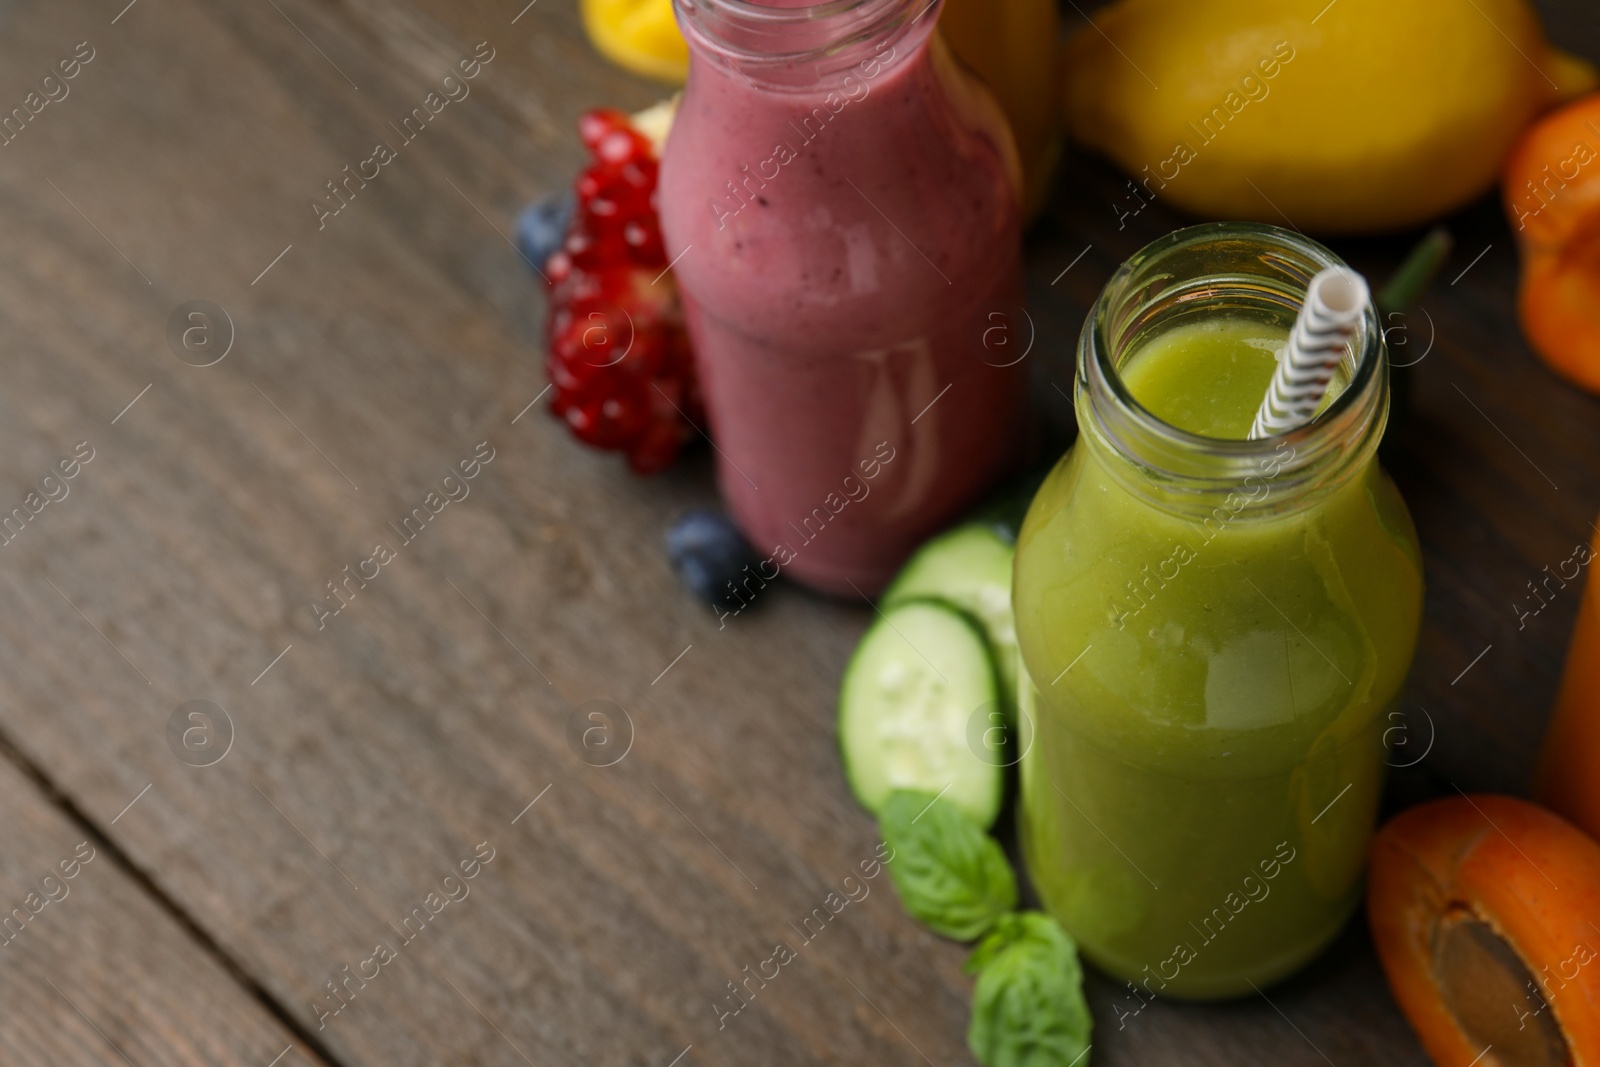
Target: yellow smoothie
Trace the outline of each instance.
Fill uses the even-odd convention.
[[[1022,765],[1024,843],[1030,871],[1042,897],[1096,964],[1133,984],[1137,996],[1221,997],[1244,993],[1295,970],[1328,943],[1355,907],[1382,780],[1382,733],[1411,661],[1422,603],[1422,578],[1414,531],[1403,500],[1371,455],[1329,486],[1280,492],[1274,479],[1293,458],[1293,445],[1264,448],[1254,474],[1199,508],[1176,504],[1087,418],[1080,398],[1081,439],[1042,485],[1019,537],[1014,589],[1018,642],[1036,689],[1034,735]],[[1217,315],[1176,325],[1143,343],[1119,364],[1125,389],[1150,413],[1188,433],[1235,441],[1245,437],[1287,334],[1286,323]]]

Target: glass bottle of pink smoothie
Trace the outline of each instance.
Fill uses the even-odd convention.
[[[716,450],[719,485],[736,519],[760,554],[807,585],[835,594],[874,594],[920,541],[958,515],[1015,463],[1026,424],[1023,356],[1031,334],[1020,306],[1020,166],[1005,118],[986,89],[953,61],[934,32],[938,0],[834,0],[822,3],[673,0],[691,53],[689,81],[662,159],[659,191],[662,228],[681,291]]]

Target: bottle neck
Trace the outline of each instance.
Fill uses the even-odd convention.
[[[1170,512],[1191,517],[1226,507],[1232,515],[1275,516],[1302,510],[1371,466],[1387,415],[1388,397],[1385,346],[1376,312],[1369,307],[1330,388],[1340,391],[1311,422],[1278,436],[1255,440],[1225,440],[1193,434],[1161,420],[1132,397],[1119,372],[1129,358],[1156,336],[1178,326],[1222,315],[1254,319],[1287,331],[1293,324],[1311,277],[1326,267],[1344,265],[1330,250],[1298,234],[1274,227],[1234,223],[1216,223],[1184,228],[1148,246],[1128,260],[1109,281],[1087,319],[1079,343],[1075,406],[1082,436],[1126,491]]]
[[[850,89],[845,79],[875,78],[877,68],[902,61],[924,44],[937,20],[941,0],[829,0],[823,3],[808,3],[803,0],[673,0],[674,10],[696,65],[706,63],[761,90],[807,92]]]

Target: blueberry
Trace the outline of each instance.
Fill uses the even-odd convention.
[[[707,604],[737,610],[748,604],[753,593],[746,588],[745,581],[751,581],[751,590],[765,584],[758,578],[753,580],[755,557],[748,543],[732,521],[722,512],[698,508],[683,515],[668,529],[666,537],[667,554],[676,573],[695,598]]]
[[[517,248],[531,265],[541,270],[548,259],[562,244],[574,213],[575,197],[571,190],[553,192],[528,205],[517,217],[514,228]]]

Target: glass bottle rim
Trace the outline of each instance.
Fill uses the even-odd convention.
[[[1333,251],[1297,232],[1265,224],[1217,221],[1179,229],[1145,246],[1123,263],[1105,285],[1083,326],[1078,352],[1076,405],[1080,422],[1141,473],[1143,482],[1173,499],[1201,499],[1233,491],[1253,475],[1273,483],[1276,495],[1299,494],[1340,480],[1374,455],[1387,415],[1386,347],[1376,309],[1369,303],[1342,367],[1347,379],[1343,389],[1310,422],[1279,435],[1254,440],[1214,438],[1184,430],[1156,416],[1132,395],[1119,372],[1128,338],[1117,338],[1130,314],[1147,313],[1152,299],[1181,302],[1219,291],[1222,275],[1176,278],[1161,271],[1162,262],[1208,245],[1250,252],[1276,275],[1274,294],[1291,322],[1311,277],[1323,268],[1346,265]],[[1160,297],[1151,297],[1150,288],[1160,289]]]
[[[786,7],[744,0],[679,0],[685,6],[701,6],[722,11],[755,21],[778,23],[808,22],[825,19],[865,7],[890,7],[903,0],[824,0],[820,2]]]
[[[672,0],[677,19],[691,45],[701,43],[740,67],[768,65],[803,65],[825,60],[858,45],[887,38],[917,23],[943,0],[826,0],[786,8],[745,0]],[[784,42],[811,29],[817,40],[803,47],[788,48]],[[771,46],[755,46],[753,42],[771,40]]]

